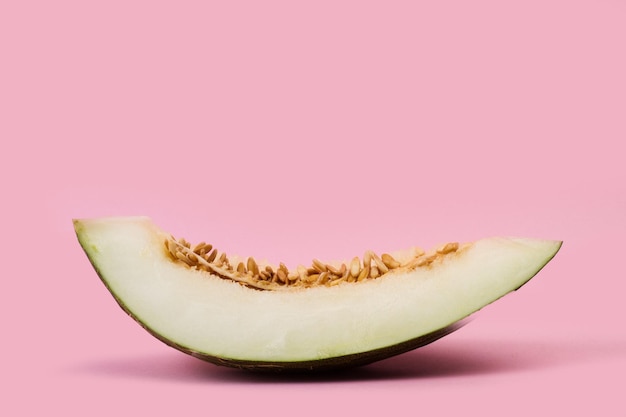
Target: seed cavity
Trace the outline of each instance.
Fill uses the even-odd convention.
[[[402,256],[398,259],[387,253],[380,255],[368,250],[364,253],[362,263],[359,257],[354,257],[349,263],[326,263],[314,258],[309,266],[299,265],[291,271],[281,262],[278,267],[263,264],[262,268],[252,256],[243,261],[237,261],[236,268],[232,266],[226,252],[219,252],[213,245],[202,242],[193,246],[183,238],[179,239],[170,236],[164,240],[164,249],[171,260],[187,268],[206,271],[225,279],[259,290],[282,290],[292,288],[327,286],[333,286],[380,278],[390,274],[405,272],[419,268],[427,268],[450,257],[465,251],[471,244],[460,245],[456,242],[447,243],[438,247],[434,251],[427,253],[419,248],[412,248],[408,257]]]

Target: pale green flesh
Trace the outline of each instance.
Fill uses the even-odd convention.
[[[320,287],[287,291],[258,291],[204,272],[186,268],[170,260],[164,250],[163,242],[167,235],[158,229],[147,217],[76,220],[74,224],[80,243],[105,284],[123,308],[155,336],[176,348],[203,358],[215,358],[214,362],[232,362],[279,364],[321,362],[397,345],[444,329],[521,286],[536,274],[559,250],[561,242],[543,240],[494,238],[477,241],[468,249],[434,266],[405,273],[398,273],[360,283],[347,283],[332,287]]]

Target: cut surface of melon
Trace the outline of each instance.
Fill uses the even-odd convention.
[[[334,364],[359,363],[359,354],[368,359],[367,352],[384,352],[361,363],[409,350],[411,340],[433,340],[447,333],[455,323],[526,283],[554,256],[561,246],[559,241],[513,238],[492,238],[476,241],[464,249],[426,267],[390,272],[379,278],[333,286],[317,286],[280,291],[262,291],[174,261],[163,246],[170,235],[161,230],[147,217],[117,217],[74,220],[74,226],[80,243],[101,279],[123,309],[156,337],[179,350],[216,363],[242,367],[315,368],[315,364]]]

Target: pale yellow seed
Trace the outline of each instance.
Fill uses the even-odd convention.
[[[442,254],[446,254],[457,251],[459,247],[459,243],[457,242],[453,242],[443,245],[437,249],[437,253]]]
[[[327,283],[329,279],[329,273],[327,272],[322,272],[319,276],[317,283],[323,285]]]
[[[342,273],[342,279],[347,280],[351,277],[350,270],[344,265],[346,264],[342,264],[342,267],[340,271],[344,271]]]
[[[191,263],[196,264],[198,263],[198,259],[197,255],[191,252],[189,253],[187,253],[187,257]]]
[[[219,257],[214,263],[215,265],[219,267],[223,265],[226,261],[227,263],[226,253],[223,252]]]
[[[213,249],[209,254],[205,256],[205,260],[210,263],[211,263],[216,259],[217,255],[217,249]]]
[[[320,275],[318,274],[310,274],[312,275],[308,275],[307,279],[306,277],[306,282],[312,283],[317,281]]]
[[[350,273],[352,277],[358,277],[359,275],[360,269],[361,271],[360,261],[358,257],[354,257],[351,262],[350,267]]]
[[[174,242],[168,241],[167,242],[168,252],[172,259],[177,259],[176,252],[177,252],[176,245]]]
[[[206,244],[205,242],[201,242],[194,246],[194,247],[192,251],[195,252],[199,252]]]
[[[433,254],[429,255],[423,256],[417,259],[416,266],[420,267],[429,265],[437,258],[437,254]]]
[[[402,265],[390,255],[386,253],[383,253],[381,257],[382,262],[390,269],[394,269],[399,267]]]
[[[195,252],[201,256],[202,256],[212,250],[213,246],[209,244],[205,244],[197,250],[194,250],[194,253]]]
[[[423,265],[423,262],[420,266],[420,262],[422,262],[423,261],[419,258],[415,258],[410,261],[406,263],[403,267],[405,268],[412,269],[416,268]]]
[[[372,253],[372,258],[381,274],[386,274],[389,270],[389,269],[378,255],[374,253]]]
[[[345,282],[345,278],[341,278],[336,280],[331,281],[329,285],[332,286],[333,286],[337,285],[343,282]]]
[[[328,273],[328,281],[333,281],[343,278],[339,275],[336,275],[329,272]]]
[[[363,258],[363,263],[364,267],[366,267],[371,266],[372,251],[366,251]]]
[[[327,269],[326,265],[317,259],[313,259],[313,268],[314,268],[319,272],[326,272],[327,270]]]
[[[370,270],[370,266],[366,265],[360,273],[357,278],[357,282],[360,282],[364,280],[369,276]]]
[[[302,265],[298,265],[297,268],[297,273],[301,281],[306,281],[307,277],[307,268]]]
[[[430,263],[431,261],[426,256],[422,256],[422,257],[415,258],[406,264],[405,267],[411,269],[424,266]]]
[[[287,275],[285,273],[283,269],[278,269],[277,273],[276,274],[277,277],[280,282],[285,283],[288,281]]]
[[[325,265],[327,270],[331,273],[335,275],[341,276],[342,274],[339,269],[335,268],[334,266],[330,265],[326,264],[328,265]]]
[[[170,247],[170,251],[173,251],[174,254],[178,249],[181,246],[175,241],[170,241],[169,243]]]
[[[254,259],[255,258],[249,257],[247,261],[247,267],[248,271],[251,271],[253,275],[258,275],[259,273],[258,265]]]
[[[191,261],[189,260],[185,254],[179,251],[176,252],[176,257],[181,261],[186,264],[186,265],[191,266],[193,265]]]
[[[340,279],[341,279],[341,275],[332,274],[329,270],[328,275],[328,279],[330,283],[330,281],[334,281]]]
[[[370,274],[369,274],[371,278],[376,278],[380,275],[378,267],[375,265],[371,267]]]

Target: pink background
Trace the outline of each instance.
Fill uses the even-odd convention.
[[[626,137],[626,3],[617,0],[419,1],[23,1],[4,1],[0,6],[0,113],[3,255],[1,415],[132,415],[256,415],[287,416],[420,414],[625,416],[626,357],[624,243],[626,228],[626,175],[623,144]],[[271,378],[208,365],[168,348],[143,331],[119,309],[96,276],[73,236],[72,217],[147,214],[165,229],[194,241],[208,239],[227,252],[297,263],[319,258],[348,258],[369,248],[378,251],[503,234],[565,240],[555,260],[528,286],[480,312],[466,328],[426,348],[351,372],[306,378]]]

